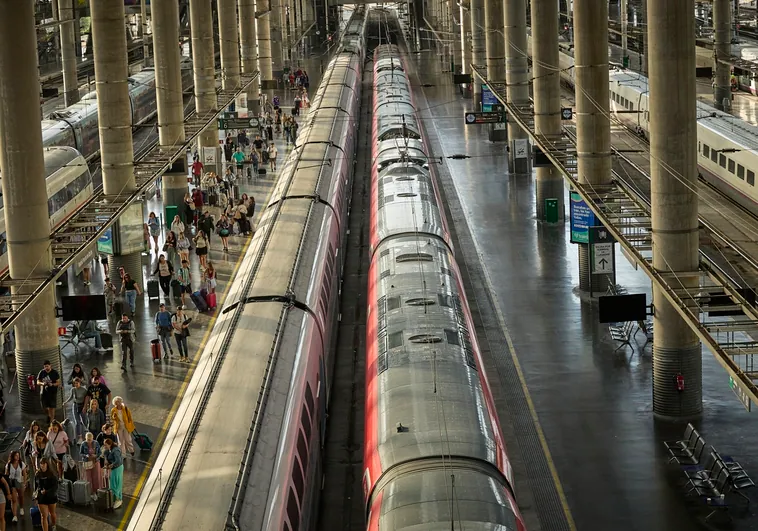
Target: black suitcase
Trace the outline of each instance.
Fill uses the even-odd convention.
[[[150,279],[147,284],[147,288],[148,298],[152,299],[155,298],[159,298],[159,281],[155,279]]]
[[[259,168],[258,170],[258,174],[262,176],[265,176],[267,173],[267,169],[265,168]]]
[[[194,304],[199,312],[204,312],[209,310],[207,303],[204,298],[199,291],[197,291],[191,294],[191,299]]]
[[[183,289],[181,284],[178,280],[174,279],[171,283],[171,287],[173,296],[177,297],[181,297],[182,291]]]
[[[104,349],[108,350],[113,348],[113,337],[110,333],[106,333],[102,332],[100,334],[102,346]]]
[[[269,154],[267,150],[264,150],[262,153],[261,161],[263,164],[267,164],[269,161]]]
[[[213,193],[215,194],[209,194],[208,197],[208,204],[211,206],[216,206],[218,202],[218,198],[217,194]]]

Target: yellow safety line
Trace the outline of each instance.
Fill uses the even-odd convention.
[[[186,374],[179,392],[170,410],[168,416],[161,429],[161,432],[155,443],[154,447],[157,448],[162,444],[167,434],[167,430],[170,424],[174,419],[176,413],[181,402],[192,375],[197,367],[195,366]],[[136,486],[130,497],[131,499],[117,528],[122,531],[128,523],[148,475],[152,467],[152,463],[148,463],[139,478]],[[224,298],[217,307],[220,311],[229,293],[229,289],[243,261],[243,258],[253,238],[252,235],[244,245],[230,277]],[[195,363],[198,356],[204,348],[217,319],[217,315],[214,315],[209,322],[207,329],[193,357]],[[258,217],[259,219],[265,207],[269,202],[271,196],[276,186],[276,180],[274,180],[260,211]]]

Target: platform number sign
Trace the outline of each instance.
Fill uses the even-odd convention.
[[[561,108],[561,119],[565,121],[569,121],[573,119],[573,109],[568,107],[564,108]]]

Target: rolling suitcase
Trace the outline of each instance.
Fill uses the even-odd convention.
[[[160,339],[152,339],[150,343],[150,347],[152,359],[154,363],[161,363],[161,348]]]
[[[263,176],[265,176],[267,173],[267,169],[265,168],[259,168],[258,171],[258,175]]]
[[[113,338],[112,334],[108,333],[101,332],[100,334],[102,347],[107,350],[112,350],[113,346]]]
[[[67,504],[71,502],[71,498],[72,482],[69,480],[64,478],[59,481],[58,492],[58,501],[61,503]]]
[[[102,483],[104,487],[97,490],[97,502],[96,502],[98,510],[105,512],[112,512],[113,510],[114,501],[113,494],[109,487],[109,475],[107,470],[103,470]]]
[[[218,202],[218,198],[217,194],[213,193],[208,195],[208,204],[211,206],[216,206]]]
[[[42,520],[40,511],[37,506],[31,506],[29,512],[33,527],[42,527]]]
[[[62,422],[62,426],[63,426],[69,441],[76,441],[75,426],[75,422],[73,422],[71,418],[67,418]]]
[[[176,297],[181,297],[182,291],[182,286],[180,282],[176,279],[175,279],[171,281],[171,287],[172,295]]]
[[[208,306],[206,302],[199,291],[197,291],[191,294],[191,299],[194,304],[199,312],[204,312],[208,310]]]
[[[215,292],[213,293],[207,293],[205,299],[206,297],[206,302],[209,308],[211,309],[215,309],[217,304],[216,299],[216,294]]]
[[[140,449],[141,451],[148,452],[152,450],[153,446],[153,442],[151,438],[146,434],[135,431],[132,434],[134,441]]]
[[[156,279],[152,279],[148,281],[147,285],[148,299],[155,299],[159,298],[159,281]]]
[[[85,479],[86,475],[83,463],[78,463],[79,477],[82,478],[74,482],[72,488],[72,499],[74,504],[81,506],[88,505],[91,500],[91,486],[89,481]]]

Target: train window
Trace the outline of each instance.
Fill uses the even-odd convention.
[[[737,167],[737,177],[744,180],[745,175],[745,167],[740,164],[738,164]]]
[[[436,304],[436,300],[429,298],[416,297],[412,298],[406,300],[406,305],[411,306],[431,306]]]
[[[702,152],[704,157],[708,158],[710,155],[710,148],[708,145],[704,144],[703,143],[703,147]]]
[[[301,421],[305,434],[306,439],[310,440],[312,426],[311,425],[311,420],[309,417],[307,409],[304,404],[302,409],[301,416]]]
[[[303,470],[307,472],[308,466],[308,447],[302,431],[298,429],[298,435],[297,450],[303,465]]]
[[[380,279],[384,279],[390,276],[390,270],[388,269],[384,271],[380,274]]]
[[[755,180],[755,174],[753,171],[749,170],[747,172],[747,183],[752,186],[754,186]]]
[[[385,203],[392,202],[394,201],[394,196],[392,195],[387,195],[389,196],[384,196],[384,198],[383,198]]]
[[[449,268],[441,267],[440,270],[441,274],[445,275],[452,276],[452,273]]]
[[[718,152],[714,149],[712,149],[711,152],[711,160],[715,163],[719,162],[718,161]]]
[[[306,386],[306,396],[305,396],[308,407],[310,412],[313,412],[315,407],[313,395],[309,382]]]
[[[381,258],[388,256],[390,254],[390,250],[389,249],[385,249],[380,253],[380,257],[383,257]]]
[[[719,153],[719,164],[722,168],[726,168],[726,157],[723,153]]]
[[[401,347],[403,344],[403,336],[402,331],[398,332],[394,332],[388,335],[388,347],[389,349]]]
[[[453,345],[460,346],[460,341],[458,332],[453,330],[446,329],[444,330],[448,344]]]
[[[443,294],[439,294],[438,297],[438,301],[440,306],[447,307],[452,307],[453,305],[452,297],[449,295]]]
[[[438,336],[431,334],[417,334],[408,338],[411,343],[438,343],[442,342],[442,338]]]
[[[395,297],[391,297],[387,299],[386,307],[387,311],[391,311],[397,309],[401,306],[401,301],[399,296]]]
[[[292,473],[292,481],[299,499],[302,500],[304,491],[304,477],[303,472],[299,463],[297,459],[293,462]]]
[[[734,174],[735,172],[735,161],[731,159],[728,159],[728,170],[729,172]]]
[[[296,500],[294,489],[290,487],[287,506],[287,515],[290,523],[292,527],[292,531],[299,531],[299,520],[300,514],[297,499]]]
[[[410,197],[416,197],[417,195],[416,193],[410,192],[404,192],[396,194],[398,195],[396,196],[406,198]]]

